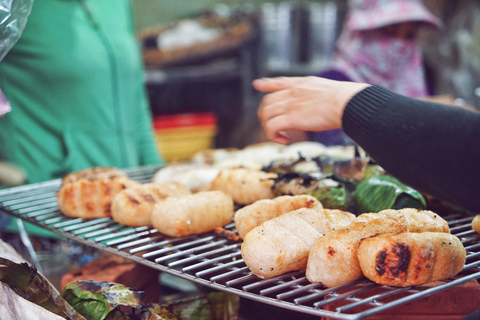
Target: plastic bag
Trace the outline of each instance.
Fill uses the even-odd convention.
[[[7,53],[19,39],[27,21],[28,15],[30,14],[33,3],[34,0],[0,0],[0,60],[2,60]]]

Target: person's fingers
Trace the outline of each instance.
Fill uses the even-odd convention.
[[[272,92],[267,94],[263,96],[260,106],[266,106],[290,99],[290,94],[288,90],[280,90],[278,91]]]
[[[269,140],[283,144],[288,144],[290,140],[289,136],[288,136],[287,132],[290,128],[291,123],[290,122],[290,117],[286,114],[280,114],[274,117],[271,117],[261,123],[263,128],[266,135]]]
[[[264,96],[257,111],[257,115],[260,121],[264,122],[283,114],[287,114],[292,112],[292,108],[295,108],[296,102],[292,99],[290,90],[281,90],[275,92],[269,93]]]
[[[283,132],[278,132],[275,136],[271,141],[275,142],[280,144],[287,145],[290,143],[290,138],[287,133]]]
[[[275,117],[285,112],[285,94],[281,91],[268,94],[263,98],[257,111],[257,114],[261,122],[266,121],[271,118]]]
[[[294,123],[299,121],[298,117],[301,117],[301,114],[297,114],[289,100],[279,100],[272,103],[266,104],[262,104],[258,110],[257,109],[257,114],[260,121],[265,130],[278,132],[282,131],[291,130],[296,128],[291,127]],[[272,138],[275,135],[271,135]]]
[[[275,78],[265,78],[257,79],[252,82],[253,87],[257,90],[263,92],[272,92],[286,89],[305,81],[305,77],[277,77]]]

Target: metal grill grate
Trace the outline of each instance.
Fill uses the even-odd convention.
[[[263,280],[251,274],[241,257],[240,244],[223,238],[213,233],[176,238],[169,238],[148,227],[140,227],[134,228],[121,225],[108,218],[103,218],[88,220],[70,218],[61,214],[56,203],[56,193],[60,185],[60,179],[46,182],[0,190],[0,211],[17,217],[84,244],[125,257],[137,262],[170,274],[222,291],[231,293],[266,304],[314,315],[338,319],[361,319],[450,288],[480,278],[480,236],[471,229],[471,218],[460,214],[444,217],[449,223],[452,233],[459,237],[467,250],[467,262],[462,272],[455,278],[440,282],[437,286],[423,286],[403,288],[381,286],[364,279],[338,287],[326,289],[321,284],[312,284],[306,279],[304,271],[291,272],[272,279]],[[143,183],[150,181],[153,175],[160,167],[153,166],[125,170],[130,177]],[[232,222],[224,228],[228,230],[236,231]]]

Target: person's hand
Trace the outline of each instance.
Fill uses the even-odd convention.
[[[288,144],[290,140],[286,132],[290,130],[313,131],[322,131],[341,128],[343,111],[351,97],[369,85],[361,83],[335,81],[313,76],[307,77],[289,77],[265,78],[254,80],[253,85],[255,89],[269,94],[264,96],[258,110],[258,116],[267,137],[271,141],[283,144]]]

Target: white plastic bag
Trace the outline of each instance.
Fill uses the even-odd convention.
[[[2,60],[7,53],[19,39],[27,21],[28,16],[30,13],[32,6],[34,0],[0,0],[0,60]]]

